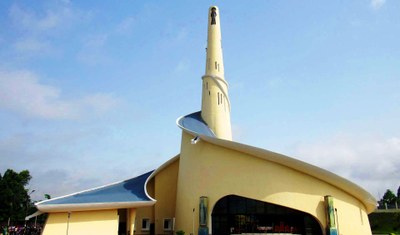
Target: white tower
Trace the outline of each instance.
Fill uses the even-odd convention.
[[[219,11],[216,6],[209,7],[208,26],[208,32],[206,66],[205,75],[201,78],[203,79],[202,104],[201,115],[203,119],[218,138],[232,140],[232,135],[230,117],[230,108],[231,110],[230,101],[228,95],[228,85],[224,78],[224,70],[221,37]]]

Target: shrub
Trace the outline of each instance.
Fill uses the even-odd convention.
[[[176,231],[176,235],[183,235],[186,233],[184,231],[180,230],[178,231]]]

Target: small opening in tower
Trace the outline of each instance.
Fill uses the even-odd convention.
[[[217,69],[217,61],[215,61],[215,69]]]
[[[215,25],[216,23],[216,15],[217,17],[216,9],[214,6],[211,10],[211,25]]]

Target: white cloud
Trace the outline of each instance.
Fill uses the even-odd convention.
[[[385,4],[386,0],[371,0],[370,5],[374,10],[378,10],[379,9]]]
[[[119,33],[126,34],[124,33],[129,33],[132,29],[136,21],[134,17],[126,17],[122,22],[117,25],[116,30]]]
[[[94,66],[95,65],[102,65],[110,63],[110,58],[105,54],[107,54],[105,49],[104,49],[107,45],[108,40],[109,36],[108,34],[100,34],[98,35],[92,35],[84,40],[82,43],[82,47],[78,53],[77,56],[77,60],[82,63],[88,65]]]
[[[14,45],[15,49],[20,52],[38,52],[40,51],[42,53],[49,50],[49,45],[47,42],[38,40],[34,38],[26,38],[16,42]]]
[[[25,10],[18,6],[19,5],[13,4],[9,11],[9,15],[13,22],[15,26],[21,29],[27,30],[34,33],[42,33],[46,31],[52,30],[59,27],[67,24],[73,17],[72,11],[66,7],[62,7],[55,9],[51,9],[46,10],[44,14],[40,15],[30,11]]]
[[[188,35],[188,30],[185,28],[180,28],[176,35],[176,40],[178,41],[182,41],[186,39]]]
[[[87,39],[84,43],[84,47],[87,48],[101,48],[107,43],[108,39],[109,36],[106,34],[100,34],[98,35],[94,35]]]
[[[52,198],[60,196],[66,195],[88,189],[89,188],[97,187],[104,184],[99,178],[95,178],[91,175],[85,171],[74,171],[62,169],[61,170],[59,166],[55,166],[54,169],[49,170],[35,171],[31,172],[32,178],[29,184],[32,189],[35,189],[35,194],[33,198],[35,200],[43,200],[44,194],[50,194]]]
[[[8,169],[12,169],[18,172],[22,170],[28,169],[32,175],[32,179],[28,187],[36,192],[31,196],[36,200],[43,200],[43,195],[47,193],[55,197],[110,183],[131,177],[148,170],[145,166],[136,164],[133,170],[129,166],[136,161],[131,159],[136,157],[129,152],[129,157],[124,157],[125,154],[121,154],[120,150],[113,150],[112,154],[97,150],[100,148],[111,149],[116,146],[112,144],[106,147],[97,146],[102,142],[109,138],[109,132],[102,127],[92,128],[87,128],[87,126],[74,126],[75,127],[65,129],[61,128],[54,130],[43,129],[33,131],[25,130],[21,133],[9,134],[4,136],[0,134],[0,173],[4,172]],[[117,174],[113,174],[105,176],[100,172],[109,172],[115,169],[119,169]],[[153,162],[151,164],[152,168],[158,164]],[[114,161],[116,156],[119,156],[118,161]]]
[[[83,107],[87,107],[99,114],[105,113],[106,112],[114,108],[118,103],[118,101],[112,96],[114,95],[98,93],[94,94],[83,97],[79,102],[81,103],[80,106]]]
[[[398,160],[400,157],[400,137],[382,138],[384,137],[369,137],[357,136],[337,135],[335,137],[314,143],[300,144],[295,148],[294,155],[305,161],[331,171],[356,183],[367,189],[371,193],[377,197],[383,194],[388,189],[396,190],[400,185],[400,163]]]
[[[25,7],[16,3],[12,4],[8,11],[8,15],[9,19],[12,24],[13,31],[15,31],[15,37],[11,37],[7,40],[13,40],[7,43],[13,45],[12,49],[19,54],[33,56],[42,56],[48,52],[52,52],[62,50],[66,45],[64,44],[57,46],[58,38],[63,38],[62,36],[69,32],[73,27],[79,23],[80,25],[90,19],[91,12],[83,12],[78,9],[73,9],[71,5],[66,2],[58,1],[46,7],[40,6],[36,8]]]
[[[187,60],[185,59],[183,59],[179,61],[177,65],[176,65],[174,70],[176,73],[180,73],[185,71],[187,70],[189,66]]]
[[[77,99],[69,100],[63,98],[61,90],[53,86],[41,84],[38,77],[34,73],[27,71],[0,71],[0,109],[7,109],[25,115],[23,116],[48,119],[76,119],[89,114],[97,114],[106,112],[115,107],[118,102],[116,98],[109,94],[102,94],[102,93],[86,95]]]

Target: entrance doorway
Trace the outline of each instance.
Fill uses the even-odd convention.
[[[230,195],[222,198],[215,205],[212,212],[212,233],[218,235],[253,233],[279,233],[290,234],[313,235],[322,235],[322,230],[317,220],[312,216],[306,213],[300,211],[277,205],[256,200],[234,195]]]

